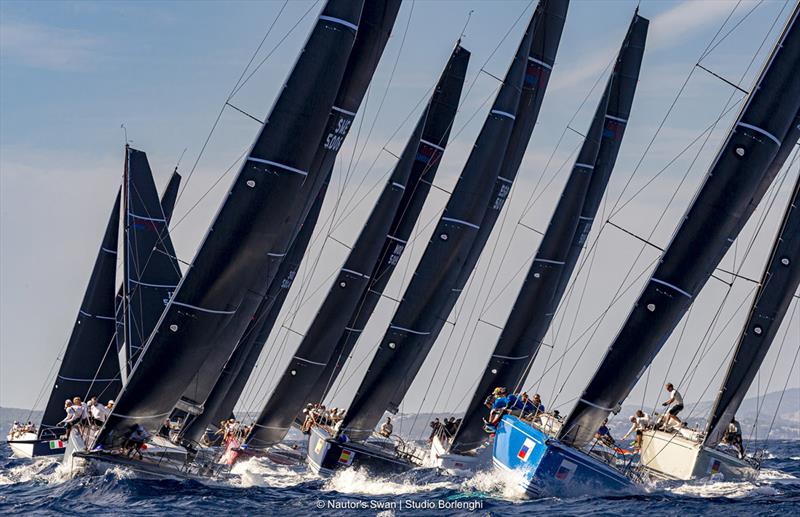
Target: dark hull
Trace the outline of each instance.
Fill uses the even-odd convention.
[[[325,430],[315,426],[310,432],[307,456],[307,462],[313,473],[320,475],[331,475],[337,470],[353,467],[366,470],[371,474],[380,475],[402,473],[412,469],[416,466],[405,458],[398,457],[393,448],[386,448],[374,443],[362,443],[352,442],[342,443],[335,439]]]

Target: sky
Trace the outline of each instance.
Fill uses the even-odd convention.
[[[249,78],[229,102],[263,120],[294,61],[322,4],[311,1],[177,2],[28,2],[0,1],[0,406],[41,408],[51,385],[58,357],[70,333],[122,173],[124,140],[147,152],[159,187],[179,161],[185,183],[173,219],[172,235],[179,257],[189,263],[238,167],[237,159],[259,131],[257,122],[227,107],[203,151],[203,146],[224,103],[265,35],[264,43],[244,76]],[[558,315],[526,386],[541,393],[546,404],[567,410],[579,395],[637,296],[659,252],[603,221],[608,220],[663,247],[702,180],[744,94],[695,66],[696,62],[748,90],[791,8],[779,0],[644,0],[639,12],[652,21],[638,89],[623,146],[591,241],[594,245]],[[534,5],[528,1],[405,0],[389,43],[359,115],[339,157],[319,228],[282,313],[238,408],[258,411],[308,327],[347,251],[335,241],[353,243],[420,110],[458,37],[472,53],[465,91],[449,145],[416,232],[386,292],[392,297],[400,296],[467,157],[498,84],[494,76],[503,76]],[[546,98],[510,200],[466,290],[401,407],[402,412],[463,410],[493,347],[512,304],[541,236],[527,228],[545,229],[607,76],[636,5],[635,1],[573,0]],[[662,398],[665,379],[677,383],[688,402],[713,398],[753,294],[753,282],[738,281],[731,287],[712,279],[629,399],[650,408]],[[800,163],[785,168],[721,267],[758,279]],[[791,362],[800,343],[800,310],[796,299],[751,394],[800,386],[800,375]],[[383,300],[358,344],[331,404],[346,405],[397,304]]]

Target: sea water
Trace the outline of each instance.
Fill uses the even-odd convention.
[[[529,499],[519,487],[515,473],[490,470],[465,478],[445,476],[432,469],[420,469],[397,476],[378,477],[356,469],[341,470],[329,478],[318,478],[302,466],[278,466],[265,459],[252,459],[235,465],[228,480],[205,483],[182,480],[144,480],[120,467],[92,476],[67,471],[52,458],[30,460],[12,459],[7,444],[0,445],[0,514],[53,515],[89,514],[94,516],[113,515],[271,515],[278,514],[288,517],[315,515],[394,516],[463,515],[669,515],[692,516],[740,515],[744,516],[771,515],[789,516],[800,515],[800,442],[772,440],[758,444],[767,450],[759,479],[756,483],[724,481],[664,482],[646,487],[641,494],[621,496],[590,494],[568,499],[551,498]]]

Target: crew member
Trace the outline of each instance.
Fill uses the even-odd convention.
[[[623,440],[627,439],[629,435],[635,431],[636,437],[634,444],[635,449],[640,449],[643,432],[648,426],[652,425],[651,419],[649,415],[641,410],[637,410],[635,414],[629,418],[632,424],[629,430],[621,439]]]
[[[385,438],[389,438],[393,431],[393,427],[391,421],[391,417],[387,416],[386,421],[381,425],[379,434]]]
[[[736,447],[738,453],[739,459],[743,459],[745,455],[745,452],[742,438],[741,427],[738,421],[733,417],[723,437],[723,443]]]
[[[684,403],[681,395],[672,383],[667,383],[665,387],[671,397],[661,405],[664,406],[671,406],[668,411],[666,425],[669,425],[672,420],[675,420],[680,427],[684,424],[677,415],[684,409]]]

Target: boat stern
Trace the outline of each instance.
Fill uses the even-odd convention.
[[[511,415],[506,415],[500,420],[495,437],[493,453],[493,464],[501,470],[518,471],[524,475],[519,485],[529,494],[535,496],[547,495],[560,497],[578,495],[589,493],[613,493],[634,491],[636,486],[632,480],[610,465],[591,455],[564,445],[536,427]]]

